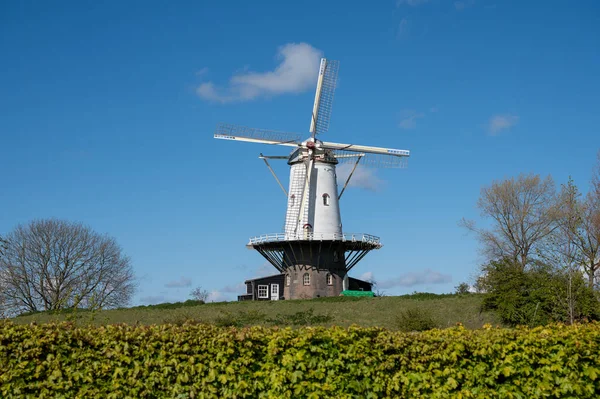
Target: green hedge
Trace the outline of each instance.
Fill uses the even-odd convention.
[[[247,328],[223,328],[207,325],[112,326],[78,328],[71,324],[20,325],[0,322],[0,397],[53,397],[110,398],[133,397],[220,398],[268,397],[279,398],[373,398],[378,397],[451,398],[596,398],[600,390],[600,323],[570,326],[558,325],[536,328],[466,330],[462,327],[416,333],[404,333],[375,328],[314,328],[286,329],[257,327]]]

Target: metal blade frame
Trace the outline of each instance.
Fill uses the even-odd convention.
[[[229,140],[250,142],[268,144],[282,145],[296,147],[301,144],[301,135],[296,133],[283,132],[264,129],[252,128],[244,126],[222,123],[218,124],[214,134],[214,138]]]
[[[339,68],[339,61],[333,60],[322,59],[318,79],[315,100],[311,122],[310,132],[314,135],[322,134],[328,130],[329,126],[333,102],[336,87]]]
[[[408,163],[408,157],[368,153],[357,153],[340,150],[333,151],[334,157],[338,160],[338,164],[352,164],[356,162],[357,156],[361,159],[360,163],[361,167],[384,168],[405,168]]]

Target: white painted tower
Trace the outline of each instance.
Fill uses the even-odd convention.
[[[381,247],[379,238],[368,234],[343,232],[339,201],[358,165],[381,167],[403,167],[410,153],[404,150],[320,141],[317,136],[328,130],[339,62],[322,59],[317,82],[317,86],[310,127],[311,137],[301,142],[299,135],[226,124],[219,124],[214,137],[220,139],[295,147],[289,156],[261,156],[286,196],[287,206],[283,233],[267,234],[251,238],[247,246],[258,251],[279,271],[285,275],[284,298],[289,299],[309,298],[339,295],[343,289],[348,289],[348,271],[370,251]],[[286,159],[290,165],[289,186],[287,192],[268,162],[269,159]],[[338,190],[336,167],[341,162],[353,163],[353,168],[342,189]]]
[[[313,165],[310,178],[307,179],[308,150],[298,149],[289,160],[290,170],[287,211],[284,232],[288,238],[300,238],[308,236],[328,238],[341,237],[342,233],[342,226],[339,206],[336,170],[337,159],[328,152],[319,149],[313,144]],[[304,189],[308,183],[308,190]]]

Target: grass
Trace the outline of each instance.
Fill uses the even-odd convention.
[[[40,313],[16,317],[13,321],[18,324],[39,323],[69,320],[81,325],[97,325],[123,323],[130,324],[182,324],[187,322],[242,326],[262,325],[299,326],[305,325],[342,326],[358,325],[365,327],[381,327],[393,329],[410,329],[410,321],[407,321],[407,315],[427,314],[432,321],[431,325],[440,328],[452,326],[459,322],[468,328],[479,328],[488,323],[499,326],[499,320],[493,312],[481,312],[482,296],[476,294],[462,295],[447,294],[443,295],[418,293],[411,295],[369,298],[335,297],[309,300],[226,302],[195,305],[188,303],[160,305],[94,312],[77,310],[60,314]]]

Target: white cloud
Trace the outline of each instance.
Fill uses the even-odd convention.
[[[238,283],[240,284],[226,286],[220,290],[220,292],[229,293],[236,293],[238,294],[245,293],[246,287],[247,286],[243,283]]]
[[[191,278],[183,277],[182,277],[178,280],[174,280],[166,283],[164,287],[171,288],[182,288],[189,287],[193,284]]]
[[[398,26],[397,37],[398,38],[402,37],[403,36],[408,33],[410,26],[409,22],[407,18],[402,18]]]
[[[385,182],[376,176],[376,170],[372,168],[363,167],[359,164],[352,176],[348,185],[348,187],[353,187],[366,189],[372,191],[377,191],[382,188]],[[338,185],[342,188],[352,170],[354,164],[347,163],[349,164],[342,164],[337,167],[337,173]]]
[[[421,5],[429,2],[429,0],[397,0],[396,5],[398,7],[402,6],[403,5],[411,6],[413,7]]]
[[[403,129],[412,129],[416,127],[417,118],[418,119],[422,118],[426,115],[422,112],[417,112],[414,110],[410,110],[406,109],[402,110],[400,114],[401,120],[398,126]]]
[[[197,77],[198,76],[202,76],[208,73],[209,69],[208,67],[205,67],[201,69],[196,72]]]
[[[429,269],[419,272],[412,272],[403,274],[398,277],[379,282],[378,287],[387,289],[400,286],[401,287],[411,287],[416,285],[431,284],[440,284],[447,283],[452,281],[452,277]]]
[[[196,91],[201,98],[215,102],[226,103],[251,100],[262,97],[266,97],[288,93],[299,93],[315,86],[322,53],[318,50],[306,43],[289,43],[279,48],[277,58],[281,60],[280,64],[272,71],[264,72],[245,72],[237,74],[231,77],[226,87],[218,87],[211,81],[200,84]]]
[[[465,0],[463,1],[455,1],[454,4],[455,9],[460,11],[475,4],[475,0]]]
[[[207,300],[209,302],[220,302],[225,301],[228,299],[227,296],[220,292],[221,291],[214,290],[209,293]]]
[[[501,131],[509,129],[517,124],[519,120],[519,117],[515,115],[505,114],[499,114],[491,117],[488,124],[488,131],[490,135],[498,135]]]
[[[367,271],[359,276],[358,279],[365,281],[369,281],[369,282],[374,280],[374,276],[372,272],[371,271]]]

